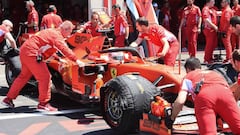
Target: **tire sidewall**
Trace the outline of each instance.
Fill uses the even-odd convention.
[[[139,128],[139,119],[142,118],[142,113],[145,112],[149,112],[150,110],[150,102],[152,101],[153,97],[157,92],[157,90],[155,86],[150,82],[146,79],[138,75],[123,75],[115,78],[111,80],[105,85],[106,89],[101,94],[101,102],[102,106],[103,116],[108,125],[114,129],[123,133],[130,132]],[[121,99],[120,105],[123,111],[121,119],[120,119],[118,124],[114,124],[110,115],[108,111],[108,97],[111,92],[115,92],[122,100]]]

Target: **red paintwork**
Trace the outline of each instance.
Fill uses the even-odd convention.
[[[73,50],[77,57],[83,61],[88,65],[94,67],[98,65],[104,65],[108,67],[106,72],[103,75],[103,79],[104,83],[105,83],[114,77],[121,75],[126,74],[138,73],[139,74],[147,79],[152,82],[162,75],[165,78],[159,82],[158,86],[171,83],[177,84],[174,88],[169,88],[165,90],[173,93],[178,93],[180,87],[180,83],[181,78],[176,72],[173,67],[169,67],[164,65],[151,63],[152,62],[146,62],[142,59],[138,57],[130,55],[130,52],[119,52],[125,56],[124,63],[117,60],[113,60],[111,55],[116,55],[116,53],[108,54],[110,53],[98,53],[97,50],[101,50],[105,37],[89,37],[85,34],[81,34],[77,33],[67,40],[72,45],[76,47]],[[87,85],[91,88],[94,88],[93,83],[97,77],[97,73],[89,75],[84,74],[84,69],[79,67],[73,63],[69,62],[69,64],[65,65],[55,60],[51,60],[48,65],[60,73],[65,83],[71,85],[73,90],[81,94],[85,93],[85,85]],[[81,45],[76,38],[79,39],[86,39]],[[88,54],[86,50],[90,50],[90,54],[84,58]],[[80,35],[85,36],[85,38],[81,38]],[[113,74],[114,73],[117,75],[113,76]],[[130,62],[132,60],[135,62]]]

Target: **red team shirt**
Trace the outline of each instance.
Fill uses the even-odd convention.
[[[186,91],[192,94],[193,99],[195,98],[196,94],[195,95],[194,91],[196,87],[196,84],[202,80],[203,80],[204,84],[201,89],[206,85],[206,87],[209,83],[210,85],[215,84],[220,84],[227,87],[229,86],[223,77],[218,73],[214,71],[206,70],[204,71],[200,69],[196,69],[196,70],[189,72],[185,77],[182,82],[182,84],[181,89]]]
[[[59,27],[62,22],[62,20],[60,16],[55,14],[56,13],[50,13],[48,14],[44,16],[43,16],[41,24],[41,27],[48,28],[55,28]]]
[[[37,27],[38,25],[39,19],[37,11],[36,11],[34,7],[31,12],[29,12],[27,20],[28,24],[30,24],[34,22],[37,24]],[[29,27],[28,30],[29,33],[35,33],[34,28],[33,27]],[[36,32],[37,30],[38,32],[38,26],[37,28]]]
[[[192,7],[188,7],[188,6],[184,8],[183,14],[183,18],[186,18],[186,27],[190,28],[194,27],[195,29],[193,30],[197,30],[198,20],[199,17],[201,17],[201,12],[200,8],[194,5]]]
[[[1,25],[0,26],[0,43],[3,41],[6,33],[9,32],[6,28],[5,26]]]
[[[203,20],[208,19],[214,24],[217,25],[217,14],[215,9],[207,7],[208,6],[204,6],[204,8],[202,10],[202,16]],[[210,26],[207,25],[209,24],[204,24],[204,28],[211,29],[213,28]]]
[[[93,25],[91,21],[89,21],[82,26],[86,31],[86,32],[91,34],[94,38],[96,36],[100,36],[103,34],[101,33],[96,31],[100,29],[99,25],[98,24],[95,28]]]
[[[220,21],[220,25],[219,28],[220,26],[219,30],[223,32],[227,32],[231,30],[230,27],[230,19],[233,15],[233,13],[230,7],[228,6],[222,10],[222,13]]]
[[[125,27],[128,27],[128,25],[127,21],[124,16],[120,14],[121,15],[116,15],[113,19],[112,21],[114,22],[114,32],[115,36],[125,35]]]
[[[44,53],[49,51],[46,51],[50,49],[56,48],[56,50],[60,50],[64,55],[70,59],[70,60],[75,61],[77,60],[77,58],[68,47],[65,43],[64,38],[61,33],[61,32],[54,29],[45,29],[40,32],[35,34],[22,45],[20,49],[21,51],[25,51],[25,55],[28,56],[36,56],[40,53]],[[51,54],[44,54],[47,56],[53,55]],[[50,52],[53,53],[55,52]]]
[[[148,40],[154,44],[160,47],[159,51],[157,52],[161,52],[162,48],[163,50],[163,46],[162,42],[160,42],[162,38],[166,38],[169,43],[174,42],[172,41],[177,41],[176,37],[171,33],[160,25],[151,25],[153,26],[149,26],[149,32],[147,33],[139,33],[139,38],[145,39]],[[170,46],[169,51],[171,48],[171,44],[169,44]]]
[[[234,15],[240,16],[240,5],[238,4],[237,6],[233,6],[232,8]]]

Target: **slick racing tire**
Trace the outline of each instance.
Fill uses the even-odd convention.
[[[151,82],[144,78],[138,75],[123,75],[115,78],[109,81],[105,86],[105,88],[101,89],[101,108],[103,115],[103,117],[108,125],[115,130],[117,130],[121,134],[125,134],[131,132],[137,131],[139,127],[139,119],[142,118],[142,113],[145,112],[149,112],[150,110],[150,102],[152,101],[153,97],[157,92],[156,88]]]
[[[9,57],[6,62],[5,67],[5,76],[8,86],[10,87],[18,75],[20,74],[21,70],[21,66],[20,57],[18,56],[12,56],[14,57]],[[31,89],[29,90],[37,88],[38,83],[37,82],[33,76],[24,87],[23,89]]]
[[[20,56],[16,56],[14,57],[8,58],[10,59],[6,62],[5,69],[5,74],[6,80],[9,86],[11,86],[16,77],[18,76],[21,70],[21,63],[19,57]]]

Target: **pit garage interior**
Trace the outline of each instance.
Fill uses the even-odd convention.
[[[111,5],[115,3],[121,4],[124,0],[33,0],[35,3],[35,7],[39,14],[39,18],[41,22],[41,20],[42,16],[46,14],[47,12],[48,5],[53,4],[57,7],[58,13],[65,21],[67,19],[72,21],[76,24],[82,24],[87,21],[88,21],[90,17],[89,14],[90,14],[92,9],[89,8],[96,6],[96,5],[106,5],[107,2],[108,4],[108,9],[107,11],[110,15],[111,11]],[[25,3],[24,0],[0,0],[0,21],[4,20],[2,19],[7,19],[11,20],[14,24],[13,35],[16,35],[18,31],[18,26],[20,22],[25,22],[27,17],[27,11],[25,7]],[[166,1],[168,1],[170,8],[170,12],[172,19],[170,23],[171,30],[176,36],[178,32],[178,21],[177,10],[186,6],[187,0],[152,0],[152,2],[154,2],[158,3],[160,9]],[[204,42],[205,42],[204,38],[203,33],[201,33],[198,38],[199,44],[199,48],[204,48]],[[195,0],[195,4],[198,6],[202,9],[205,3],[205,0]],[[221,0],[216,0],[216,4],[215,4],[218,9],[222,9],[221,8],[220,4]],[[138,0],[141,1],[149,1],[147,0]],[[104,7],[100,6],[99,8],[103,8]],[[96,4],[93,6],[91,5]]]

